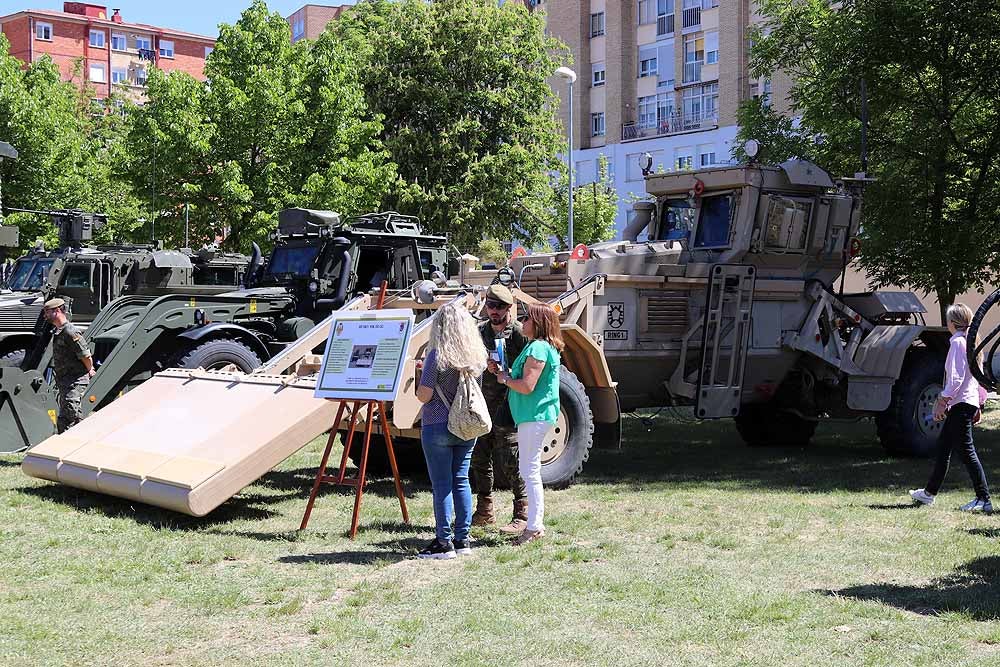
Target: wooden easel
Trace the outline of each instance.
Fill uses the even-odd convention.
[[[337,485],[354,487],[356,491],[350,534],[350,540],[355,538],[359,522],[361,502],[366,480],[366,473],[369,450],[373,427],[373,410],[378,407],[378,415],[404,523],[409,523],[409,517],[390,433],[385,403],[381,401],[370,400],[353,402],[348,434],[343,444],[344,448],[338,472],[334,475],[326,475],[327,466],[341,420],[348,405],[353,401],[343,400],[339,402],[338,410],[300,526],[300,530],[304,530],[307,526],[321,484],[325,482]],[[356,476],[352,478],[345,477],[350,447],[356,428],[358,415],[363,404],[367,404],[367,413],[364,442]]]
[[[374,409],[378,408],[378,417],[385,444],[404,523],[409,524],[409,517],[390,433],[385,402],[376,400],[339,400],[339,405],[303,517],[299,529],[304,530],[307,526],[317,496],[322,482],[338,485],[355,487],[356,493],[349,537],[353,540],[356,535],[359,522],[362,497],[366,480],[367,465],[370,443],[374,425],[373,416]],[[365,403],[367,407],[367,412],[364,443],[356,477],[350,478],[345,477],[350,448],[356,428],[358,414]],[[328,462],[340,424],[349,403],[353,403],[348,434],[343,444],[344,449],[338,472],[335,476],[326,474]],[[377,310],[383,307],[387,290],[387,282],[383,281],[376,307]]]

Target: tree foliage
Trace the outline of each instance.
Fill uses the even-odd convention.
[[[6,160],[0,163],[4,207],[36,209],[78,208],[107,213],[112,222],[103,232],[105,239],[126,233],[129,220],[134,220],[137,202],[129,188],[116,183],[111,169],[113,145],[107,130],[122,117],[108,118],[101,110],[92,108],[89,96],[71,83],[62,81],[58,69],[47,56],[25,68],[22,62],[9,54],[9,44],[4,36],[0,34],[0,139],[12,144],[19,152],[18,160]],[[51,247],[59,238],[48,217],[25,214],[10,215],[6,222],[20,226],[22,248],[31,247],[40,237]]]
[[[369,0],[331,25],[314,47],[317,52],[342,47],[353,53],[369,107],[384,118],[382,138],[401,177],[387,197],[387,205],[420,217],[432,233],[449,232],[460,247],[473,248],[483,236],[539,241],[540,228],[532,221],[551,215],[551,175],[561,169],[557,153],[563,146],[562,132],[552,112],[558,102],[546,80],[561,63],[562,45],[545,33],[544,16],[528,12],[520,3],[494,3],[477,0],[445,0],[430,3],[419,0]]]
[[[614,238],[615,230],[615,223],[618,211],[619,197],[612,181],[607,157],[603,154],[598,157],[596,180],[584,185],[574,185],[574,234],[573,245],[581,243],[589,245]],[[568,236],[568,177],[563,171],[559,176],[553,195],[552,213],[543,227],[547,236],[555,238],[563,249],[569,249]]]
[[[189,205],[191,232],[196,240],[208,240],[223,234],[231,247],[246,250],[252,240],[263,241],[274,227],[276,211],[291,206],[330,208],[349,215],[377,207],[395,178],[395,169],[376,137],[382,126],[366,105],[364,96],[344,51],[338,44],[317,53],[307,42],[291,43],[287,22],[278,13],[270,13],[262,0],[256,0],[234,25],[222,25],[216,46],[206,63],[204,84],[181,72],[151,72],[147,87],[148,103],[135,110],[125,170],[136,187],[147,194],[149,216],[156,216],[163,236],[176,243],[182,233],[185,204]]]
[[[832,6],[824,0],[762,0],[762,12],[768,19],[767,31],[757,34],[751,60],[754,76],[785,70],[795,78],[790,101],[801,120],[796,126],[764,106],[743,106],[741,138],[760,138],[775,162],[795,154],[811,158],[847,175],[859,169],[861,122],[861,80],[867,88],[869,172],[879,180],[866,191],[862,264],[877,284],[899,284],[936,293],[943,309],[958,294],[996,279],[1000,248],[1000,43],[1000,6],[993,0],[922,0],[852,0]],[[819,144],[811,140],[817,134],[824,140]]]

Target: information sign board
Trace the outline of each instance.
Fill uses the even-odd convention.
[[[399,390],[414,323],[413,311],[406,309],[382,309],[382,310],[335,313],[314,395],[320,399],[393,401]]]

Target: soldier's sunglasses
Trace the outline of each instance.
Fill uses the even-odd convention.
[[[487,300],[485,304],[487,308],[495,310],[505,310],[511,308],[510,304],[505,303],[497,301]]]

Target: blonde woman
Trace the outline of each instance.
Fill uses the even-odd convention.
[[[559,370],[561,363],[560,353],[564,348],[558,313],[549,305],[531,304],[522,324],[524,336],[530,341],[514,362],[509,375],[494,364],[490,363],[490,370],[497,375],[497,380],[509,388],[508,399],[514,421],[517,426],[518,441],[519,471],[525,483],[528,502],[526,527],[514,543],[520,545],[536,540],[544,536],[544,501],[541,474],[541,456],[543,441],[551,427],[556,424],[560,409],[559,398]]]
[[[463,307],[449,303],[437,311],[431,325],[429,350],[424,362],[417,398],[424,404],[421,419],[421,441],[432,485],[436,537],[418,556],[422,558],[447,559],[471,553],[469,535],[472,517],[472,498],[469,476],[470,459],[476,440],[462,441],[448,430],[449,407],[455,398],[461,371],[472,373],[479,381],[487,365],[487,353],[473,316]]]
[[[922,504],[929,505],[933,503],[947,473],[952,451],[959,448],[977,497],[960,508],[962,511],[992,513],[992,506],[984,469],[978,457],[973,441],[973,425],[979,421],[985,394],[968,368],[966,335],[973,316],[971,309],[964,304],[955,304],[948,307],[946,317],[948,330],[952,334],[945,365],[944,389],[934,407],[934,420],[945,421],[938,440],[937,459],[929,480],[925,488],[909,491],[913,500]]]

